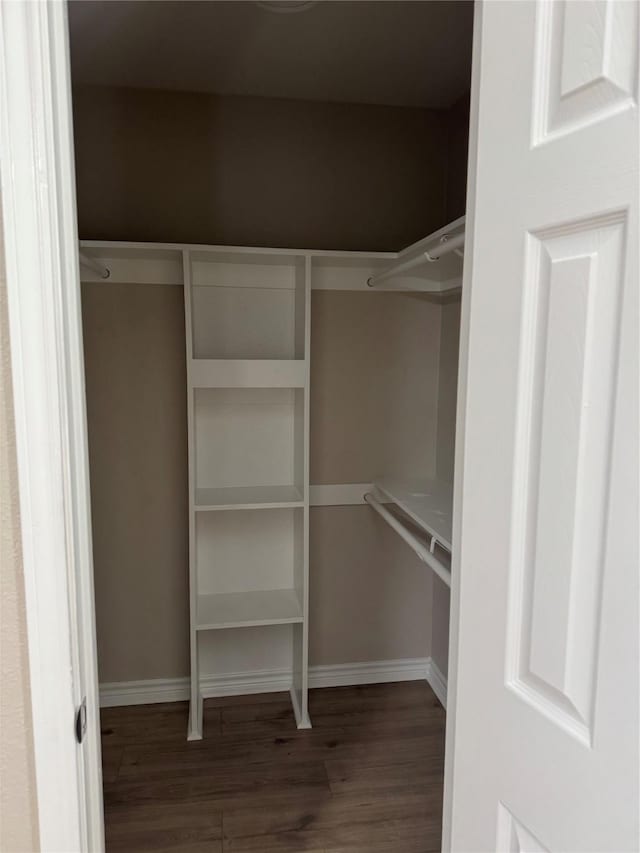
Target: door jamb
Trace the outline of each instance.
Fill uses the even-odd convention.
[[[17,459],[40,849],[49,851],[104,850],[103,825],[87,440],[78,258],[67,12],[65,2],[16,2],[0,4],[0,137],[3,220]],[[87,697],[88,725],[82,748],[75,741],[74,715],[83,695]]]
[[[470,103],[465,238],[465,250],[461,304],[461,315],[456,423],[451,579],[447,701],[442,840],[441,851],[450,851],[453,814],[454,763],[457,699],[459,617],[460,590],[466,563],[461,540],[464,489],[465,433],[470,322],[472,311],[472,291],[477,162],[480,112],[479,95],[481,70],[483,2],[476,2],[474,6],[472,70]]]

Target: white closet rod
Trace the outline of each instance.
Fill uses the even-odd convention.
[[[436,245],[432,250],[423,252],[417,256],[401,263],[393,266],[378,275],[370,277],[367,282],[370,287],[374,287],[377,284],[388,279],[404,273],[426,262],[432,262],[436,261],[445,255],[453,251],[459,250],[465,244],[465,233],[463,232],[450,238],[446,236],[442,238],[440,244]]]
[[[430,550],[421,542],[370,493],[365,493],[364,498],[365,502],[381,516],[401,537],[412,549],[422,561],[428,565],[448,587],[452,586],[450,572],[441,564]]]
[[[79,251],[79,258],[80,264],[96,272],[101,278],[106,279],[110,277],[110,270],[104,265],[97,260]]]

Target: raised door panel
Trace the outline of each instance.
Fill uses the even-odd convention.
[[[589,744],[592,739],[594,690],[597,674],[599,609],[608,500],[613,394],[617,362],[626,217],[619,214],[533,235],[529,239],[523,315],[529,319],[522,343],[518,436],[515,463],[512,582],[518,591],[513,598],[507,664],[507,684],[529,702]]]
[[[536,69],[538,86],[537,96],[534,102],[538,112],[535,142],[540,143],[555,135],[567,133],[628,108],[637,101],[638,49],[638,30],[639,4],[635,2],[608,2],[604,0],[560,0],[539,4]]]

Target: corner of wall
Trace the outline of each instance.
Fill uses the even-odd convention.
[[[446,221],[451,221],[465,214],[466,200],[466,186],[469,134],[470,90],[456,101],[447,112],[446,203]]]

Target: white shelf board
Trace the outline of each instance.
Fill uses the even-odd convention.
[[[428,479],[407,481],[384,479],[375,482],[375,487],[403,510],[415,522],[447,550],[451,551],[453,495],[453,489],[451,484]]]
[[[289,360],[236,359],[191,359],[191,383],[194,388],[296,388],[305,386],[306,364],[303,359]]]
[[[297,507],[303,505],[303,497],[299,489],[294,486],[249,486],[245,487],[207,488],[196,488],[194,510],[201,511]]]
[[[438,247],[443,237],[452,238],[464,233],[466,217],[462,216],[415,243],[402,250],[397,256],[397,260],[391,264],[395,267],[415,258],[422,258],[421,263],[412,269],[398,274],[391,279],[377,284],[375,289],[382,289],[385,285],[399,289],[413,290],[422,281],[422,292],[444,293],[462,286],[463,256],[453,252],[433,261],[428,261],[425,256],[425,252],[429,253]]]
[[[204,630],[262,626],[298,623],[303,621],[302,607],[295,589],[279,589],[233,593],[199,595],[197,601],[197,609],[196,630]]]

